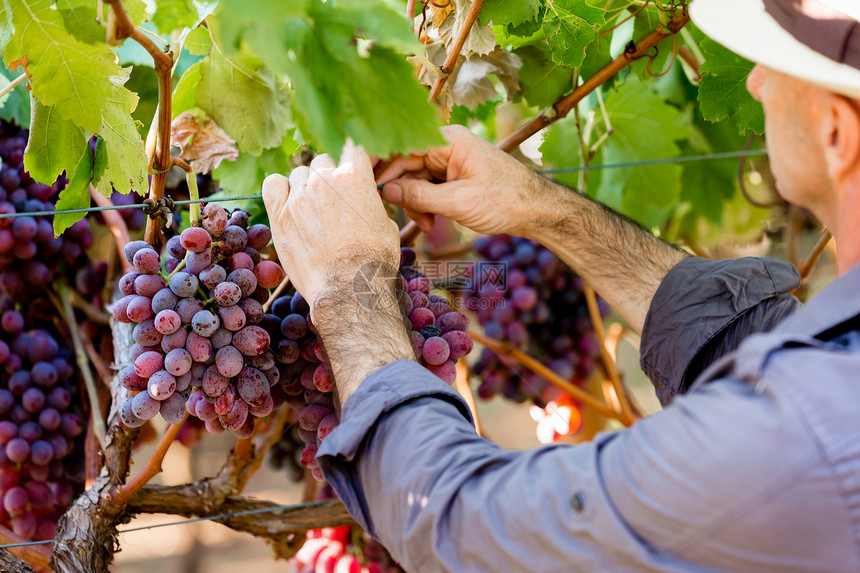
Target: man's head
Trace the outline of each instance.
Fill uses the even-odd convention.
[[[771,163],[781,194],[789,201],[810,208],[835,231],[840,219],[839,209],[851,208],[855,214],[860,212],[860,62],[860,3],[856,0],[694,0],[691,5],[692,19],[704,32],[723,45],[758,64],[747,80],[748,90],[764,105]]]

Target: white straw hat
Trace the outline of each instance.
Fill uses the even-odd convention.
[[[815,84],[837,93],[860,98],[860,0],[692,0],[689,12],[696,25],[708,36],[741,56],[770,68]]]

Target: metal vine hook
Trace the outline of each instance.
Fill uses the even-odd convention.
[[[744,153],[741,157],[738,169],[737,176],[741,191],[747,201],[753,206],[761,208],[770,208],[782,205],[787,204],[785,200],[781,198],[766,202],[760,202],[752,198],[746,187],[745,180],[745,170],[747,159],[747,154],[758,135],[753,132],[749,137],[743,149]]]

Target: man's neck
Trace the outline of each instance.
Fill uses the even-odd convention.
[[[835,239],[837,256],[836,258],[838,275],[842,275],[860,262],[860,181],[845,185],[839,194],[839,204],[834,213],[832,225],[828,225]]]

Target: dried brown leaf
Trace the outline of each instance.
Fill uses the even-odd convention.
[[[198,115],[192,112],[183,112],[174,119],[171,125],[171,144],[180,148],[181,152],[180,158],[190,163],[193,170],[199,174],[205,174],[215,169],[225,160],[231,161],[237,159],[239,154],[236,143],[223,129],[218,126],[212,118],[206,116],[203,125],[198,120]]]

